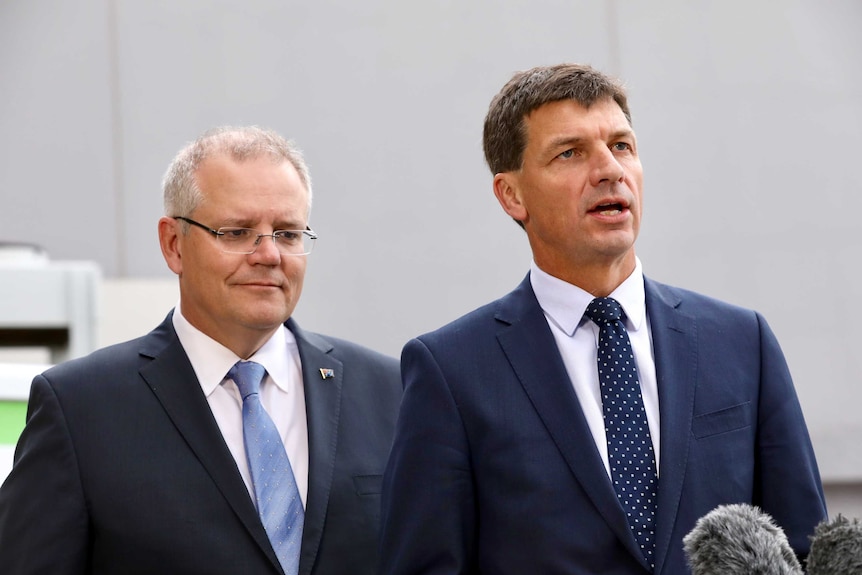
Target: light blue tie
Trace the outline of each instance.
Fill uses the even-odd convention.
[[[625,315],[619,302],[612,298],[595,298],[584,313],[600,328],[597,358],[610,469],[614,488],[621,504],[627,515],[630,526],[645,558],[653,570],[655,566],[655,544],[654,535],[658,484],[653,446],[650,434],[635,361],[629,337],[623,322]]]
[[[244,401],[242,408],[244,443],[258,511],[265,529],[282,567],[287,575],[296,575],[298,569],[304,518],[304,511],[295,478],[283,444],[274,424],[261,403],[259,393],[261,382],[267,370],[259,363],[239,361],[231,368],[228,375],[236,384]]]

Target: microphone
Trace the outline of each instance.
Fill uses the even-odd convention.
[[[698,520],[695,526],[683,539],[684,550],[693,575],[803,575],[803,570],[782,529],[776,525],[771,516],[754,506],[746,504],[721,505]]]
[[[862,527],[858,519],[849,520],[839,514],[834,520],[822,522],[816,526],[814,534],[811,538],[811,546],[808,558],[806,563],[809,575],[845,575],[862,573]]]

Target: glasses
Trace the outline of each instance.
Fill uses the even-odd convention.
[[[222,227],[218,229],[214,229],[186,217],[177,216],[173,219],[181,220],[207,231],[214,235],[219,248],[225,253],[242,254],[253,254],[260,245],[262,238],[266,237],[271,238],[282,255],[305,255],[310,254],[318,235],[308,227],[304,230],[276,230],[271,234],[263,234],[253,229],[234,227]]]

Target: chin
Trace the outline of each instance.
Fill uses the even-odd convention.
[[[290,316],[292,309],[284,305],[273,306],[262,302],[247,311],[244,315],[245,322],[248,326],[256,329],[265,330],[272,329],[285,322]]]
[[[630,232],[614,234],[612,237],[605,237],[600,240],[600,250],[607,255],[623,256],[633,251],[636,235]]]

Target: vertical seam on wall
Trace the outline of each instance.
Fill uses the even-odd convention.
[[[619,24],[617,5],[617,0],[606,0],[606,12],[608,36],[608,46],[610,73],[620,79],[622,73],[621,66]]]
[[[125,230],[125,217],[123,124],[122,122],[119,69],[119,53],[118,24],[116,0],[107,0],[108,39],[109,47],[109,80],[111,95],[112,158],[113,174],[113,197],[115,209],[115,223],[116,265],[117,275],[122,277],[127,275],[125,251],[127,250]]]

